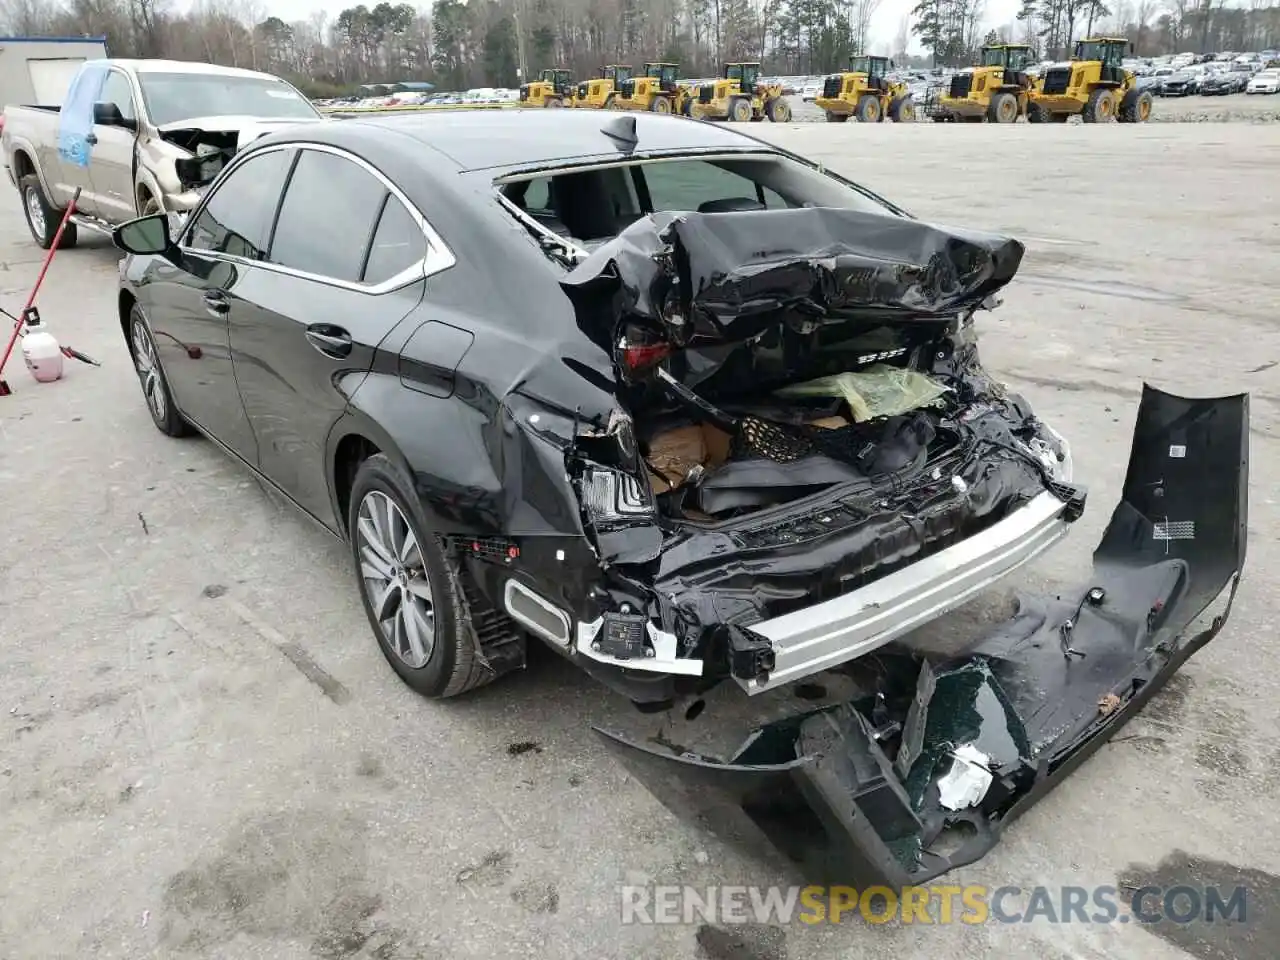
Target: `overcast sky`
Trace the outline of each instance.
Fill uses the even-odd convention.
[[[902,18],[909,13],[918,0],[883,0],[874,18],[872,28],[872,49],[889,53]],[[351,0],[267,0],[264,4],[270,15],[275,15],[287,22],[307,19],[314,10],[323,9],[334,18],[342,9],[354,5]],[[1018,0],[986,0],[986,24],[988,28],[1005,25],[1011,22],[1018,7]],[[915,53],[923,52],[913,35],[910,49]],[[363,0],[371,7],[378,0]],[[420,2],[421,6],[430,6],[429,2]]]

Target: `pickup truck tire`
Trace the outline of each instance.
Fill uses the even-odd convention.
[[[37,175],[29,174],[18,180],[25,218],[33,238],[41,249],[49,249],[53,244],[63,212],[53,207],[46,197]],[[68,223],[60,241],[59,249],[68,249],[75,246],[77,239],[76,224]]]

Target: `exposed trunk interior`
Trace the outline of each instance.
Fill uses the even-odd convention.
[[[680,351],[668,364],[680,385],[736,423],[727,424],[676,394],[665,379],[649,378],[633,389],[629,405],[661,514],[670,521],[711,524],[740,520],[754,513],[843,487],[865,496],[882,487],[899,492],[957,446],[957,436],[941,422],[954,401],[941,391],[947,384],[914,371],[944,326],[936,322],[893,326],[852,322],[813,329],[774,328],[744,343]],[[793,396],[785,389],[851,373],[865,403],[854,403],[834,389],[817,386],[815,395]],[[879,392],[868,391],[867,383],[885,387]]]

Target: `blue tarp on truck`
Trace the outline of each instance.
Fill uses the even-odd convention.
[[[58,147],[59,156],[64,160],[82,167],[88,167],[91,150],[89,139],[94,123],[94,105],[98,100],[108,74],[108,64],[104,61],[86,61],[72,82],[59,114]]]

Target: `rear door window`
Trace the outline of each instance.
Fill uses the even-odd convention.
[[[392,279],[414,265],[422,262],[427,252],[425,237],[419,223],[396,197],[388,195],[372,240],[362,280],[366,284],[380,284]]]
[[[388,190],[377,177],[350,159],[327,152],[304,149],[300,155],[281,206],[270,248],[269,262],[320,277],[358,283],[365,268],[366,257]]]

